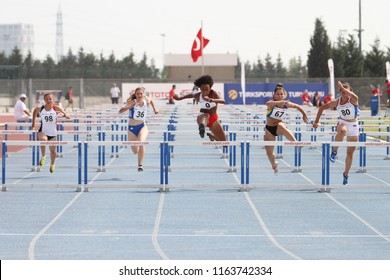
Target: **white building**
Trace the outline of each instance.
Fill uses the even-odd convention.
[[[223,81],[234,81],[235,77],[235,68],[238,63],[238,54],[204,54],[204,56],[199,58],[196,62],[193,62],[190,54],[164,54],[164,65],[166,68],[167,74],[167,78],[178,82],[183,81],[192,81],[199,77],[202,73],[210,75],[216,80]]]
[[[19,23],[21,24],[0,24],[0,52],[4,52],[4,54],[8,57],[16,46],[19,49],[23,57],[27,56],[30,51],[33,56],[34,54],[34,34],[33,25],[29,24],[25,24]]]

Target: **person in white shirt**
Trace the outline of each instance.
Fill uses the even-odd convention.
[[[116,83],[113,83],[113,87],[110,90],[110,95],[112,104],[118,104],[119,96],[120,92],[121,93],[120,89],[116,86]]]
[[[19,122],[31,122],[32,116],[31,118],[31,114],[27,108],[25,102],[27,98],[26,94],[21,94],[19,99],[16,103],[14,107],[14,116],[16,121]]]

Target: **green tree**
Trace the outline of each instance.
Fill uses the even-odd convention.
[[[0,65],[7,65],[8,63],[8,59],[5,54],[4,52],[0,52]]]
[[[359,48],[358,44],[353,35],[349,35],[349,38],[347,39],[346,48],[346,54],[344,66],[344,73],[345,77],[358,77],[362,76],[362,72],[364,60],[364,58],[359,49]]]
[[[137,65],[137,72],[136,77],[144,79],[149,78],[152,76],[152,72],[150,68],[148,67],[147,62],[147,56],[145,52],[142,59]]]
[[[124,57],[121,63],[125,69],[126,75],[127,73],[127,78],[131,78],[136,77],[137,69],[137,63],[134,58],[134,54],[132,50],[126,57]]]
[[[83,70],[83,78],[95,78],[97,77],[98,69],[98,63],[96,58],[94,54],[93,53],[89,53],[85,56],[84,63],[81,67]]]
[[[77,58],[73,53],[71,49],[69,49],[66,56],[62,57],[61,61],[58,64],[60,70],[61,76],[61,78],[77,78],[78,76],[77,69],[78,67]]]
[[[116,58],[114,53],[112,52],[109,57],[107,61],[106,62],[107,69],[109,69],[109,71],[107,74],[106,78],[115,78],[119,76],[120,75],[116,73],[120,73],[120,71],[118,71],[118,67]]]
[[[347,55],[348,51],[346,42],[344,37],[340,35],[341,36],[338,36],[336,45],[332,48],[332,52],[333,56],[332,58],[334,62],[334,75],[337,77],[345,77],[345,70],[344,68]]]
[[[23,62],[23,66],[22,68],[23,72],[22,74],[23,78],[28,78],[26,79],[32,78],[32,74],[33,64],[34,63],[31,52],[30,51],[26,57]]]
[[[42,62],[39,60],[34,60],[33,63],[32,69],[33,69],[32,73],[32,77],[30,78],[41,78],[45,77],[44,72],[45,72],[44,69]]]
[[[21,65],[23,60],[23,59],[22,55],[20,51],[16,46],[12,51],[12,52],[8,58],[8,64],[11,65]]]
[[[245,68],[248,73],[249,74],[245,76],[248,76],[250,78],[259,78],[264,76],[265,68],[265,67],[260,57],[258,57],[257,61],[253,65],[251,69],[250,64],[248,64],[248,70],[246,66]]]
[[[13,66],[16,68],[12,69],[14,70],[8,71],[8,78],[14,79],[19,78],[20,73],[19,67],[23,66],[22,65],[23,59],[22,55],[20,51],[16,46],[12,51],[12,52],[8,58],[8,64],[9,66]]]
[[[276,75],[279,77],[286,77],[287,69],[284,67],[283,62],[281,58],[281,56],[279,52],[276,62],[276,68],[275,66]]]
[[[47,55],[45,60],[44,60],[42,64],[43,70],[43,75],[45,76],[41,78],[44,78],[48,79],[52,78],[56,78],[57,76],[55,72],[55,62],[51,56],[49,55]]]
[[[295,78],[299,78],[306,77],[307,75],[307,71],[305,65],[303,65],[302,59],[300,56],[297,58],[293,57],[289,62],[288,72],[288,76]]]
[[[7,73],[6,66],[8,63],[8,59],[4,52],[0,52],[0,79],[6,79],[7,77]]]
[[[385,66],[386,59],[384,51],[381,50],[379,38],[376,38],[373,45],[371,45],[371,50],[366,54],[364,62],[364,71],[366,76],[373,77],[382,77],[386,75]]]
[[[314,33],[310,40],[311,47],[309,51],[307,64],[308,72],[308,77],[324,77],[328,76],[328,71],[327,62],[330,57],[331,59],[331,45],[327,33],[321,20],[317,18],[315,22],[315,28]]]
[[[272,61],[272,58],[268,52],[265,59],[265,73],[266,77],[274,77],[275,75],[275,66]]]
[[[237,62],[237,66],[236,66],[234,71],[235,71],[234,75],[235,79],[238,79],[240,77],[241,73],[241,60],[239,56],[238,55]]]

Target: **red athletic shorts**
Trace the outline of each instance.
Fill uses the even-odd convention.
[[[209,121],[207,126],[210,127],[218,120],[218,114],[210,114]]]

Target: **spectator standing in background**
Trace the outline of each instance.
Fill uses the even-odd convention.
[[[64,111],[66,111],[66,110],[70,105],[72,109],[72,111],[74,111],[73,98],[74,98],[73,93],[73,87],[70,86],[66,95],[65,94],[65,98],[67,101],[66,108],[65,106]]]
[[[116,83],[113,83],[113,85],[111,89],[110,90],[110,95],[112,104],[118,104],[119,96],[120,92],[121,93],[120,89],[116,86]]]
[[[387,99],[390,99],[390,81],[386,79],[386,85]]]
[[[372,96],[378,96],[379,95],[379,91],[378,87],[371,85],[370,86],[372,90],[371,93],[372,91]]]
[[[168,96],[169,104],[175,104],[174,99],[175,92],[176,86],[177,85],[172,85],[172,87],[169,93],[169,98]]]

